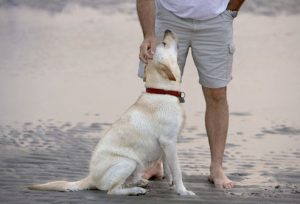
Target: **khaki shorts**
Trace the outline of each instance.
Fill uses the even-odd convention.
[[[233,56],[235,49],[233,42],[233,18],[230,13],[226,10],[215,18],[203,20],[184,19],[176,16],[161,6],[158,0],[156,7],[157,8],[155,29],[158,41],[161,41],[165,30],[168,29],[175,33],[178,39],[178,62],[182,75],[183,73],[186,60],[189,49],[191,49],[193,59],[199,75],[199,82],[202,86],[210,88],[216,88],[225,87],[231,80]],[[139,77],[143,78],[144,71],[142,62],[140,63],[138,75]]]

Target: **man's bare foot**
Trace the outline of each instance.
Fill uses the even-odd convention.
[[[222,168],[222,167],[215,168],[211,167],[210,170],[210,176],[208,177],[208,181],[214,184],[217,189],[229,189],[234,187],[234,182],[229,179],[225,174]]]
[[[148,180],[152,178],[156,178],[161,179],[163,178],[163,176],[162,161],[160,160],[158,160],[155,162],[145,170],[143,176],[142,176],[143,178]]]

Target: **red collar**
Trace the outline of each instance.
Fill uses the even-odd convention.
[[[185,99],[184,101],[185,94],[184,92],[174,91],[161,89],[151,88],[146,88],[146,92],[148,93],[155,94],[163,94],[170,95],[174,96],[178,98],[180,103],[184,103]]]

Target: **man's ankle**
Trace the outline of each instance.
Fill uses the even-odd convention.
[[[222,164],[223,163],[217,162],[212,162],[211,161],[210,170],[223,169]]]

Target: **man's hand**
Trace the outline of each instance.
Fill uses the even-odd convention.
[[[145,37],[145,38],[140,46],[140,51],[139,56],[140,60],[141,60],[146,64],[147,64],[149,59],[153,59],[153,56],[155,52],[156,42],[156,37],[154,36],[148,36],[150,37]]]

